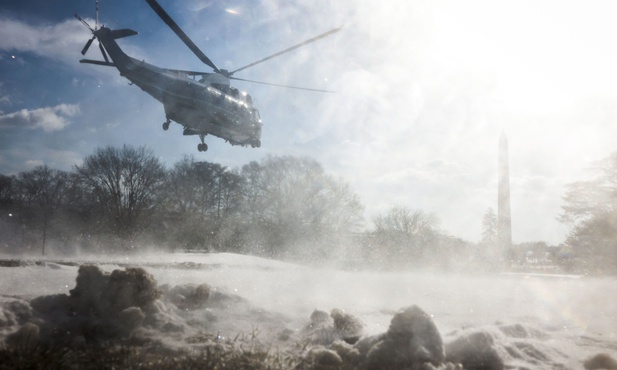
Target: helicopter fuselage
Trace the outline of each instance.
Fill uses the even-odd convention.
[[[124,30],[112,31],[104,26],[93,32],[107,51],[115,66],[123,76],[163,104],[168,122],[172,120],[184,126],[184,135],[198,135],[202,137],[209,134],[219,137],[235,145],[259,147],[262,123],[257,109],[253,107],[251,97],[245,93],[240,93],[237,89],[230,87],[223,76],[205,73],[198,74],[185,71],[161,68],[133,58],[125,54],[114,39],[122,36],[113,34]],[[192,77],[203,76],[200,81]]]
[[[115,40],[119,38],[138,34],[134,31],[129,29],[112,30],[106,27],[98,27],[98,0],[96,4],[96,21],[94,29],[82,18],[75,14],[76,18],[84,24],[93,34],[80,52],[84,56],[95,39],[99,39],[99,46],[105,61],[83,59],[79,62],[118,68],[120,74],[162,103],[165,111],[166,119],[162,129],[167,130],[172,120],[184,126],[183,135],[198,135],[201,141],[196,148],[201,152],[209,149],[203,138],[209,134],[219,137],[234,145],[260,147],[262,123],[258,111],[253,105],[252,97],[230,86],[230,79],[292,89],[320,92],[333,92],[325,90],[263,82],[234,77],[235,73],[265,62],[340,31],[343,27],[338,27],[266,57],[231,71],[218,68],[199,48],[159,4],[156,0],[145,0],[161,19],[170,28],[201,62],[212,68],[213,73],[196,72],[161,68],[133,58],[124,53]]]

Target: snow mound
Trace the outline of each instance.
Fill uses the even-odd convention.
[[[350,344],[354,344],[359,340],[363,333],[364,324],[358,318],[339,309],[334,308],[329,315],[324,311],[316,310],[311,314],[309,323],[304,328],[302,332],[302,337],[309,340],[312,344],[330,344],[337,340],[343,340]]]
[[[17,317],[10,322],[6,322],[6,326],[13,326],[17,324],[23,324],[18,331],[8,336],[6,342],[10,345],[19,345],[40,342],[68,345],[76,345],[93,341],[108,340],[120,337],[126,337],[142,324],[147,314],[155,314],[158,310],[154,303],[160,296],[156,281],[151,275],[141,268],[128,268],[124,270],[115,270],[110,274],[102,272],[97,266],[85,265],[79,268],[76,287],[70,291],[70,295],[62,294],[43,296],[32,299],[29,303],[14,301],[2,312]]]
[[[353,341],[346,339],[336,322],[345,316],[352,323],[358,319],[335,308],[330,315],[323,311],[316,310],[312,313],[309,324],[304,328],[303,336],[311,341],[312,345],[304,353],[305,361],[317,368],[335,366],[339,366],[370,370],[391,369],[485,370],[520,369],[540,369],[571,368],[574,364],[581,365],[583,361],[577,361],[571,358],[571,354],[563,352],[555,343],[559,341],[552,334],[533,327],[517,324],[497,324],[484,327],[474,327],[448,334],[448,340],[444,341],[431,317],[418,306],[413,305],[398,311],[393,317],[386,333],[361,337]],[[585,360],[584,365],[586,370],[617,369],[617,362],[610,354],[600,353]]]
[[[420,308],[414,305],[397,312],[391,321],[389,329],[371,348],[367,354],[367,364],[369,369],[392,368],[407,366],[418,368],[426,362],[436,366],[442,364],[445,359],[444,346],[440,335],[432,319]]]
[[[115,269],[109,274],[96,265],[82,265],[78,271],[75,288],[68,293],[40,296],[30,300],[16,299],[0,302],[0,338],[8,346],[54,345],[76,347],[100,342],[121,341],[128,344],[144,343],[161,346],[174,350],[184,347],[188,344],[210,344],[212,338],[222,340],[239,334],[262,321],[262,326],[278,333],[290,332],[284,325],[286,317],[254,308],[244,298],[214,289],[205,283],[173,286],[165,285],[159,287],[153,276],[142,268]]]
[[[210,297],[210,293],[211,289],[210,286],[204,283],[205,284],[193,285],[183,285],[172,287],[164,286],[162,288],[168,299],[180,309],[186,310],[191,309],[196,309],[204,306]]]
[[[133,307],[143,309],[160,297],[160,292],[157,288],[157,281],[147,272],[141,268],[128,268],[124,270],[115,270],[110,274],[102,272],[99,267],[92,265],[84,265],[79,268],[76,287],[70,291],[70,298],[75,314],[82,315],[94,312],[97,316],[105,318],[115,318],[125,310]]]
[[[617,361],[609,355],[605,353],[600,353],[588,359],[584,362],[584,366],[586,370],[602,370],[600,369],[609,370],[617,370]]]
[[[477,369],[499,370],[508,368],[533,369],[577,368],[617,370],[617,362],[612,351],[616,347],[590,337],[578,336],[563,337],[563,333],[528,323],[495,324],[480,326],[464,326],[442,337],[432,316],[417,305],[410,305],[398,311],[387,311],[386,320],[392,315],[386,332],[368,330],[371,318],[360,306],[347,305],[345,310],[334,308],[329,311],[316,310],[307,318],[308,311],[297,317],[273,311],[274,304],[265,309],[255,305],[256,299],[231,293],[218,286],[201,281],[205,275],[182,275],[193,283],[159,285],[154,276],[142,268],[130,267],[106,272],[96,265],[82,265],[77,272],[76,286],[65,294],[44,295],[34,298],[0,295],[0,347],[30,348],[37,345],[79,348],[100,343],[119,343],[144,349],[177,353],[213,347],[225,351],[229,343],[245,343],[297,359],[311,368],[408,369],[472,370]],[[75,274],[69,269],[54,270],[52,266],[43,266],[49,271]],[[271,284],[265,279],[262,284],[272,290]],[[272,294],[271,298],[275,304],[280,297]]]
[[[354,316],[339,309],[333,309],[330,315],[323,311],[314,311],[310,318],[310,323],[304,328],[304,336],[311,339],[314,345],[308,349],[305,355],[307,362],[318,368],[323,367],[345,365],[369,370],[390,369],[462,369],[459,365],[446,362],[444,344],[435,324],[430,316],[417,306],[413,305],[399,311],[393,316],[388,331],[382,334],[361,337],[362,323]]]

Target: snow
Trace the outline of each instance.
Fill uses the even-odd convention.
[[[48,302],[46,320],[55,320],[50,307],[73,297],[80,263],[94,264],[104,273],[140,266],[152,277],[162,293],[161,299],[141,304],[122,303],[110,317],[125,325],[139,327],[142,321],[151,324],[139,334],[156,339],[170,348],[181,347],[191,338],[206,334],[229,338],[258,332],[258,338],[283,350],[308,337],[315,340],[311,354],[333,361],[339,356],[332,348],[342,347],[335,339],[346,339],[336,328],[342,317],[350,317],[355,332],[375,347],[379,336],[392,330],[391,321],[405,309],[414,306],[427,313],[443,339],[446,353],[463,359],[470,345],[484,349],[486,355],[501,359],[507,367],[537,369],[582,369],[584,361],[602,352],[617,359],[617,282],[615,278],[595,278],[586,276],[505,274],[471,275],[430,272],[383,272],[349,271],[303,266],[255,257],[227,253],[213,254],[179,253],[99,259],[84,257],[21,260],[17,267],[0,267],[0,342],[20,330],[27,333],[41,329],[41,337],[46,329],[37,320],[27,318],[34,315],[30,303]]]

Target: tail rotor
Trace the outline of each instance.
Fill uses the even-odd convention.
[[[99,4],[98,0],[96,0],[96,10],[95,27],[93,28],[82,18],[78,14],[74,14],[75,18],[77,19],[89,29],[93,34],[92,38],[88,40],[81,52],[82,55],[85,55],[89,49],[92,43],[97,37],[95,33],[98,29],[98,22]],[[99,41],[99,48],[106,62],[109,62],[107,55],[101,43]]]
[[[82,55],[85,55],[92,43],[96,37],[97,36],[94,36],[90,39],[89,39],[84,47],[81,52]]]

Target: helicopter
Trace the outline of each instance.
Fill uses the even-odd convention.
[[[231,86],[230,80],[235,80],[287,88],[321,92],[332,92],[327,90],[282,85],[239,78],[232,76],[237,72],[244,70],[340,31],[344,27],[338,27],[281,51],[232,71],[218,68],[195,44],[160,5],[156,0],[145,0],[164,22],[203,63],[212,68],[213,72],[203,72],[161,68],[133,58],[124,53],[115,40],[139,34],[131,29],[110,29],[104,26],[98,27],[98,0],[97,0],[95,27],[93,28],[82,18],[75,13],[75,17],[91,31],[93,36],[87,42],[81,52],[84,56],[95,39],[99,41],[99,48],[104,60],[81,59],[79,63],[84,63],[117,68],[121,75],[163,104],[166,119],[162,125],[163,130],[168,130],[172,121],[183,126],[183,135],[198,135],[201,141],[197,147],[198,151],[205,152],[208,148],[204,137],[211,135],[221,138],[232,145],[249,146],[256,148],[261,147],[261,137],[262,123],[259,112],[253,104],[252,97],[246,92]]]

